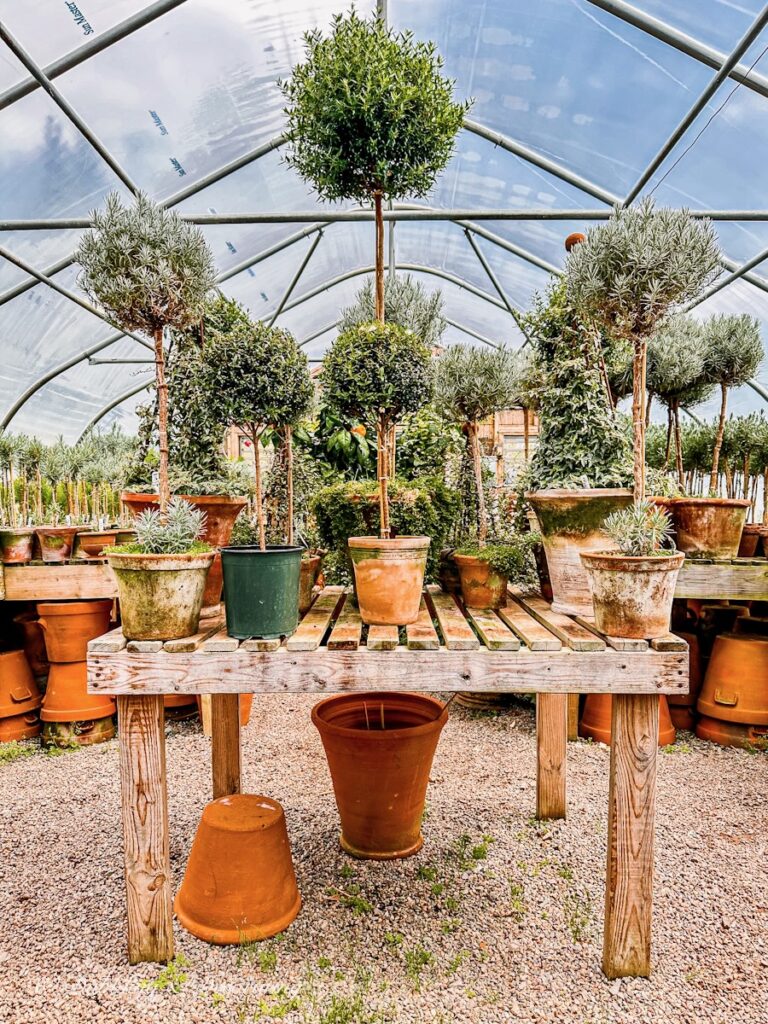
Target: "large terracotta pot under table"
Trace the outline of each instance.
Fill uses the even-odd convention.
[[[114,715],[116,708],[113,698],[107,695],[91,694],[87,693],[87,663],[83,662],[51,664],[47,687],[40,716],[43,722],[64,723],[85,722],[108,717]]]
[[[12,650],[0,653],[0,718],[9,718],[34,711],[40,707],[42,698],[23,650]]]
[[[579,735],[607,745],[611,745],[612,735],[612,702],[613,698],[611,694],[587,694],[579,726]],[[666,696],[662,695],[659,698],[659,746],[666,746],[675,742],[676,732],[672,722]]]
[[[749,749],[768,750],[768,726],[753,725],[720,720],[707,716],[701,716],[695,728],[696,736],[700,739],[716,743],[722,746]]]
[[[8,717],[0,718],[0,744],[34,738],[40,735],[42,725],[36,712],[32,711],[26,713]]]
[[[216,549],[216,555],[210,568],[203,597],[202,618],[207,618],[219,614],[221,610],[221,596],[223,581],[221,557],[218,549],[229,543],[236,518],[248,502],[245,498],[214,495],[181,495],[175,496],[188,502],[205,513],[206,519],[201,539]],[[147,508],[159,508],[159,495],[127,492],[121,492],[121,500],[130,510],[133,516],[137,516]]]
[[[768,638],[745,634],[727,634],[716,637],[697,705],[699,714],[722,721],[752,725],[768,725]]]
[[[671,509],[676,537],[676,543],[679,550],[702,558],[737,558],[750,501],[743,499],[704,497],[672,498]]]
[[[85,661],[87,657],[87,645],[89,641],[108,632],[113,600],[107,599],[96,600],[49,602],[37,603],[38,623],[44,634],[48,661],[60,663]]]

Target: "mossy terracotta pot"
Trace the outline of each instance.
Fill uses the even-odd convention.
[[[175,900],[174,909],[180,923],[192,934],[210,943],[224,945],[267,939],[285,930],[296,917],[301,905],[290,849],[283,809],[275,800],[261,795],[238,794],[219,798],[206,805],[190,853],[183,881]]]
[[[123,634],[128,639],[146,640],[153,639],[173,639],[193,635],[198,629],[207,575],[216,553],[206,552],[174,555],[170,554],[136,554],[110,553],[107,560],[117,577]]]
[[[448,718],[448,712],[439,700],[416,693],[371,692],[336,695],[320,702],[312,709],[312,720],[320,734],[328,762],[341,823],[341,847],[358,858],[383,859],[403,858],[417,852],[423,844],[421,824],[430,770],[440,734]]]
[[[67,663],[51,663],[46,691],[40,716],[43,722],[70,723],[101,719],[113,715],[116,709],[114,700],[110,696],[99,694],[88,694],[87,689],[87,663],[84,661]]]
[[[227,547],[222,550],[227,631],[230,636],[240,639],[257,638],[272,639],[292,634],[297,628],[299,617],[299,594],[302,549],[296,546],[270,545],[263,551],[257,546]]]
[[[107,599],[100,600],[63,602],[42,602],[37,604],[38,622],[44,634],[48,660],[56,663],[85,661],[87,657],[87,646],[89,641],[108,632],[112,608],[112,601]]]
[[[707,668],[697,707],[700,714],[723,721],[754,725],[768,725],[768,638],[743,634],[725,634],[716,638]]]
[[[725,721],[703,715],[697,722],[695,729],[696,736],[700,739],[716,743],[722,746],[754,750],[768,750],[768,726],[755,725]]]
[[[0,719],[0,743],[6,743],[34,738],[40,735],[42,725],[36,712],[25,713]]]
[[[605,549],[608,539],[602,527],[608,515],[630,506],[633,493],[627,489],[594,488],[590,489],[548,489],[527,493],[526,497],[535,513],[544,548],[552,592],[552,610],[568,614],[592,615],[592,602],[586,570],[581,561],[580,553]]]
[[[75,745],[84,747],[98,744],[113,739],[116,734],[115,719],[109,715],[98,719],[68,722],[46,722],[42,723],[41,743],[46,746],[66,748]]]
[[[299,615],[304,616],[311,606],[313,598],[313,589],[319,575],[323,556],[319,554],[314,554],[302,558],[300,568],[299,599]]]
[[[118,530],[104,531],[83,531],[77,534],[77,556],[85,558],[99,558],[103,556],[104,549],[117,543]]]
[[[229,543],[236,518],[248,502],[242,497],[229,497],[218,495],[176,495],[205,513],[205,523],[201,537],[203,541],[216,549],[204,591],[201,617],[206,618],[220,613],[223,578],[222,564],[220,549]],[[148,508],[159,508],[159,496],[155,494],[142,494],[123,491],[121,495],[121,500],[135,516]]]
[[[671,499],[671,510],[675,530],[677,547],[682,551],[697,557],[708,558],[733,558],[738,556],[739,547],[750,502],[742,499],[699,497]]]
[[[0,718],[15,717],[35,710],[40,707],[42,698],[23,650],[12,650],[0,653]]]
[[[374,537],[349,537],[348,548],[353,567],[357,600],[363,622],[369,625],[405,625],[415,622],[418,616],[430,539],[422,536],[404,536],[385,540]]]
[[[607,745],[611,745],[612,733],[612,694],[588,694],[585,700],[582,714],[579,725],[579,735]],[[676,731],[671,719],[670,712],[666,696],[659,696],[659,746],[666,746],[675,742]]]
[[[474,556],[455,553],[454,558],[459,572],[463,602],[468,607],[497,609],[506,605],[507,577],[492,570],[487,560]]]
[[[587,571],[592,597],[596,628],[608,636],[651,640],[669,633],[675,588],[679,571],[686,556],[680,552],[646,557],[630,557],[620,553],[604,552],[581,553],[581,560]]]
[[[72,557],[75,541],[79,528],[67,526],[52,527],[54,526],[36,527],[36,533],[41,551],[41,557],[44,562],[54,563],[65,561]]]
[[[49,664],[43,631],[37,619],[36,613],[27,610],[14,617],[14,623],[17,627],[21,635],[24,652],[33,674],[36,679],[47,675],[49,668]]]
[[[0,531],[0,560],[7,564],[21,564],[28,563],[33,557],[35,534],[35,528],[5,528]]]

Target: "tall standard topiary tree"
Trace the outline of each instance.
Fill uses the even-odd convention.
[[[387,278],[384,287],[384,320],[413,331],[430,350],[439,345],[447,325],[442,313],[443,299],[440,291],[427,292],[423,285],[408,274]],[[375,296],[373,282],[369,279],[357,295],[353,305],[343,310],[338,325],[341,332],[376,318]]]
[[[740,315],[714,315],[704,326],[705,352],[705,374],[711,383],[721,388],[721,404],[717,434],[715,440],[710,481],[710,493],[716,494],[720,453],[722,446],[726,419],[728,389],[745,384],[756,372],[762,361],[764,353],[758,320],[746,314]]]
[[[311,182],[321,200],[373,202],[376,216],[375,318],[384,320],[384,248],[383,201],[425,196],[453,154],[455,138],[470,104],[453,102],[453,82],[441,74],[443,63],[433,44],[415,41],[411,33],[394,33],[380,20],[367,21],[352,13],[334,18],[330,36],[325,39],[319,29],[305,35],[306,60],[294,68],[291,78],[280,84],[286,99],[287,133],[291,146],[287,159],[303,178]]]
[[[626,339],[633,347],[633,452],[635,501],[643,500],[645,490],[645,420],[647,343],[662,321],[677,308],[696,297],[720,272],[719,251],[713,229],[709,221],[692,219],[686,210],[656,209],[651,198],[646,198],[636,206],[622,209],[617,207],[608,221],[589,231],[585,241],[571,250],[567,258],[565,273],[568,299],[587,317],[614,337]]]
[[[152,336],[154,344],[158,409],[160,509],[164,512],[169,498],[168,463],[168,405],[163,334],[165,327],[184,329],[201,318],[207,292],[214,286],[215,276],[212,255],[200,230],[152,202],[145,194],[140,193],[132,206],[125,207],[115,192],[107,197],[105,210],[93,213],[93,229],[86,232],[81,239],[75,257],[82,269],[78,282],[88,295],[99,303],[121,329],[143,331]]]

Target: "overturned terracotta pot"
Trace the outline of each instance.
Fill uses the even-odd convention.
[[[768,639],[756,635],[726,634],[717,637],[713,647],[697,706],[699,714],[724,721],[752,725],[768,725]]]
[[[114,700],[106,695],[87,693],[87,668],[86,661],[70,663],[51,663],[46,691],[40,716],[43,722],[71,723],[101,719],[113,715],[116,709]]]
[[[15,717],[35,710],[40,707],[42,698],[23,650],[13,650],[0,653],[0,718]]]
[[[49,664],[43,631],[34,612],[27,611],[15,616],[13,620],[21,633],[24,652],[34,676],[37,680],[47,675],[49,668]]]
[[[430,538],[405,536],[385,540],[374,537],[349,537],[348,545],[354,572],[356,593],[362,621],[369,625],[407,625],[415,622],[418,617]]]
[[[587,694],[579,726],[579,735],[607,745],[611,745],[612,735],[612,694]],[[659,746],[666,746],[675,742],[676,732],[672,722],[666,696],[660,694],[659,717]]]
[[[587,571],[592,595],[596,628],[608,636],[651,640],[669,633],[673,599],[678,575],[685,557],[682,553],[644,557],[630,557],[619,553],[602,551],[581,554],[581,559]]]
[[[32,560],[35,536],[35,528],[15,528],[7,527],[0,530],[0,561],[7,564],[24,564]]]
[[[497,609],[506,606],[507,577],[494,571],[488,561],[476,556],[455,553],[454,558],[459,572],[463,602],[467,607]]]
[[[737,558],[747,512],[751,502],[741,499],[698,497],[671,499],[671,510],[675,530],[677,547],[684,552],[701,558]]]
[[[286,929],[298,914],[301,904],[292,861],[283,809],[277,802],[266,796],[239,794],[220,798],[206,805],[190,853],[183,881],[173,906],[180,923],[195,936],[213,944],[235,944],[268,938]]]
[[[40,545],[42,561],[52,563],[65,561],[72,557],[75,541],[79,528],[67,526],[51,527],[36,527],[36,534]]]
[[[99,719],[68,722],[46,722],[42,723],[41,743],[46,746],[51,746],[64,748],[74,746],[90,746],[109,741],[115,737],[116,731],[114,718],[109,715]]]
[[[113,602],[109,599],[94,600],[65,602],[42,602],[37,604],[38,622],[44,634],[47,653],[50,662],[82,662],[86,660],[88,642],[108,632]]]
[[[33,711],[0,719],[0,743],[6,743],[34,738],[40,735],[41,729],[41,724],[37,713]]]
[[[749,749],[768,750],[768,725],[756,725],[724,721],[708,716],[701,716],[695,727],[696,736],[701,739],[716,743],[722,746]]]

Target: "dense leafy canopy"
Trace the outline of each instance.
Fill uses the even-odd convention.
[[[712,383],[733,387],[741,386],[754,376],[763,358],[764,352],[758,320],[746,314],[738,315],[721,314],[711,317],[704,326],[706,374]]]
[[[518,402],[518,363],[514,352],[508,348],[490,349],[457,344],[449,347],[438,359],[435,368],[435,404],[447,415],[461,423],[478,421],[498,411],[510,408]]]

